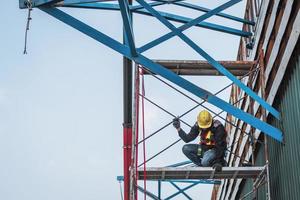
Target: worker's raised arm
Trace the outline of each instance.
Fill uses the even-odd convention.
[[[179,118],[175,118],[173,121],[173,125],[177,130],[180,137],[183,141],[187,143],[193,140],[198,136],[199,132],[199,128],[196,122],[194,126],[193,126],[188,134],[186,134],[184,130],[181,129],[180,124]]]

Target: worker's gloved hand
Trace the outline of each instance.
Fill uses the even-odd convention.
[[[173,119],[173,126],[177,129],[181,128],[180,127],[180,121],[178,117],[177,117]]]
[[[197,151],[197,156],[203,157],[202,152],[203,154],[202,149],[200,146]]]

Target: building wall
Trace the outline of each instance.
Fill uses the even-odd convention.
[[[285,144],[281,144],[271,138],[268,138],[268,144],[270,168],[271,198],[275,200],[288,199],[290,200],[299,199],[298,190],[300,183],[300,169],[299,165],[300,155],[300,136],[299,132],[300,128],[300,39],[295,49],[288,65],[288,69],[286,72],[275,99],[274,107],[280,111],[283,119],[280,121],[270,117],[269,123],[281,129],[284,133]],[[248,192],[252,190],[252,180],[244,180],[240,186],[239,192],[236,198],[238,199]],[[259,146],[257,149],[256,160],[256,165],[262,165],[265,163],[263,146]],[[265,192],[264,188],[261,188],[258,193],[258,199],[265,199]],[[250,196],[244,199],[251,199],[251,196]]]
[[[284,134],[285,143],[284,145],[270,139],[269,151],[270,155],[270,159],[271,187],[271,194],[273,199],[299,199],[300,175],[300,169],[299,165],[300,157],[300,95],[300,40],[298,40],[298,44],[291,59],[279,92],[275,99],[274,106],[282,113],[282,121],[271,119],[270,122],[273,125],[282,129]]]
[[[246,44],[252,40],[242,38],[240,44],[238,60],[257,60],[262,49],[264,52],[266,87],[266,100],[281,112],[283,120],[279,121],[268,116],[268,122],[282,130],[285,138],[285,146],[270,138],[268,139],[269,143],[271,186],[271,195],[272,199],[296,199],[297,189],[300,184],[300,172],[298,166],[300,155],[299,135],[300,125],[300,106],[296,103],[300,103],[300,72],[299,49],[300,15],[299,13],[300,1],[295,0],[265,0],[261,2],[259,13],[256,19],[258,24],[253,28],[254,34],[254,48],[251,50],[245,48]],[[231,152],[243,158],[241,159],[235,156],[229,155],[226,158],[230,166],[240,166],[243,160],[252,160],[252,149],[247,138],[243,133],[233,126],[227,126],[230,137]],[[252,180],[237,180],[230,179],[226,180],[222,180],[216,199],[226,200],[231,199],[238,199],[251,190],[253,184]],[[247,112],[252,112],[257,118],[261,118],[261,108],[257,103],[253,102],[248,98],[246,98],[237,106]],[[255,138],[264,139],[259,130],[254,130],[247,124],[231,116],[226,116],[232,121],[246,132],[252,132]],[[251,79],[246,79],[245,83],[261,96],[261,88],[259,82],[259,75],[255,74]],[[255,164],[261,166],[265,165],[263,146],[256,145],[254,156]],[[244,92],[234,87],[232,91],[231,103],[243,96]],[[261,188],[257,194],[259,199],[265,199],[265,189]],[[252,0],[248,0],[248,10],[250,9]],[[246,11],[246,18],[252,12]],[[249,27],[245,27],[243,28],[249,30]]]

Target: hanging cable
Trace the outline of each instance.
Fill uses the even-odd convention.
[[[27,54],[27,41],[28,33],[30,25],[30,21],[32,20],[31,16],[32,6],[33,6],[31,0],[27,0],[25,3],[26,7],[27,5],[28,13],[26,27],[25,31],[25,35],[24,48],[23,54]]]
[[[144,161],[143,164],[144,162],[143,168],[144,184],[144,200],[146,200],[146,145],[146,141],[144,140],[143,145],[143,157]],[[145,139],[145,126],[144,109],[144,98],[142,98],[142,124],[143,138],[144,139]],[[141,70],[142,84],[142,95],[145,96],[145,90],[144,79],[143,70]]]

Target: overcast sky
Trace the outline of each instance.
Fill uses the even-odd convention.
[[[44,13],[34,8],[28,39],[28,55],[22,55],[24,44],[24,32],[26,23],[27,11],[18,9],[18,0],[4,1],[0,14],[0,172],[0,200],[79,200],[120,199],[120,191],[116,176],[122,175],[122,110],[122,56]],[[189,36],[217,60],[236,60],[239,37],[198,28],[193,28],[184,32]],[[195,104],[151,77],[145,77],[146,96],[176,115],[180,115]],[[123,37],[120,12],[87,10],[64,9],[69,13],[120,41]],[[203,59],[179,39],[174,38],[153,49],[144,54],[154,59]],[[168,32],[158,21],[150,17],[134,15],[134,27],[137,47]],[[176,131],[169,127],[146,142],[147,158],[179,138]],[[169,115],[146,103],[146,136],[173,119]],[[182,154],[181,147],[185,143],[181,142],[149,163],[148,166],[163,166],[186,160]],[[230,82],[222,77],[184,77],[211,92],[216,92]],[[210,199],[211,185],[200,185],[187,191],[194,199]],[[202,13],[182,8],[178,9],[173,6],[165,6],[158,9],[165,11],[169,10],[185,16],[196,17]],[[220,18],[214,17],[208,21],[241,29],[241,24]],[[226,12],[242,18],[244,11],[244,1],[227,10]],[[163,184],[163,197],[176,191],[171,185]],[[199,5],[212,8],[226,1],[207,1]],[[198,110],[183,118],[190,124],[194,124]],[[228,101],[229,89],[219,96]],[[148,188],[156,194],[155,183],[149,183]],[[180,194],[176,199],[185,199]]]

